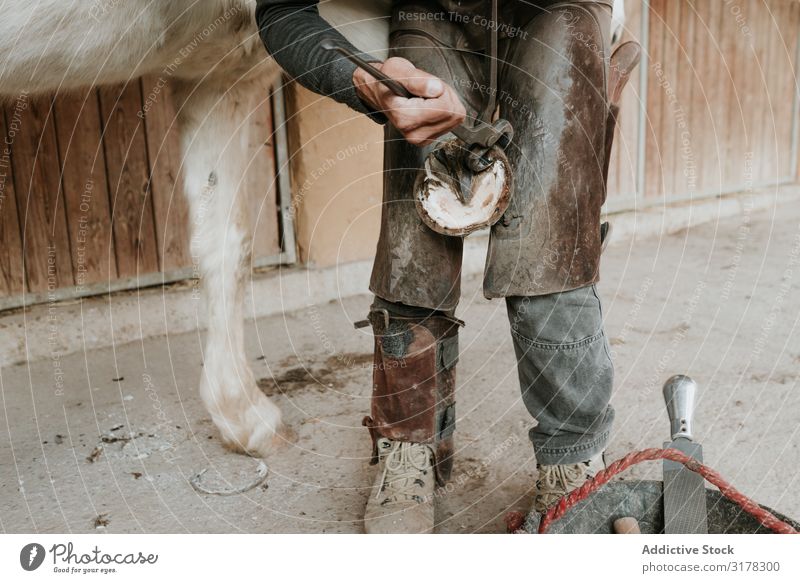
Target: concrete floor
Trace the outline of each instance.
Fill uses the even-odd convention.
[[[230,498],[197,494],[187,480],[204,467],[207,484],[244,483],[254,475],[257,461],[224,450],[195,390],[201,367],[201,333],[163,337],[4,368],[0,372],[3,413],[0,420],[0,526],[3,532],[191,532],[357,532],[374,471],[366,464],[370,446],[360,421],[368,406],[372,341],[366,330],[354,330],[350,322],[363,318],[370,299],[365,295],[251,323],[247,328],[248,353],[264,390],[273,395],[299,436],[297,444],[271,457],[267,485]],[[800,204],[701,226],[656,240],[616,241],[604,257],[600,289],[617,372],[614,399],[618,419],[607,456],[613,460],[634,449],[661,445],[669,430],[660,390],[663,380],[675,373],[691,374],[702,388],[697,414],[697,436],[705,448],[706,460],[749,496],[788,515],[800,518],[800,389],[797,378],[800,367]],[[478,278],[466,279],[459,316],[465,320],[458,388],[458,454],[452,487],[439,500],[439,532],[500,532],[506,511],[526,509],[536,466],[525,436],[531,421],[520,403],[504,303],[482,299]],[[652,463],[629,472],[625,479],[660,476],[660,465]],[[89,461],[103,434],[107,442]]]

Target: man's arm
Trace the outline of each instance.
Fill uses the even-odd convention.
[[[379,123],[385,123],[386,117],[376,112],[359,97],[353,82],[353,75],[356,68],[350,61],[321,48],[320,44],[323,39],[330,38],[358,53],[362,52],[350,44],[343,36],[320,17],[317,7],[318,1],[257,0],[256,19],[262,40],[267,50],[281,67],[302,85],[313,92],[333,98],[359,112],[366,114]],[[368,55],[361,54],[367,61],[380,62]]]
[[[361,55],[369,61],[375,62],[375,66],[404,85],[416,97],[408,99],[397,96],[367,73],[339,55],[323,50],[320,42],[330,38],[359,53],[343,36],[319,16],[316,0],[297,1],[285,0],[257,0],[256,17],[261,37],[267,50],[286,72],[311,91],[330,97],[370,117],[378,123],[386,123],[387,119],[413,145],[426,145],[462,122],[466,114],[465,108],[454,89],[439,79],[417,68],[405,58],[392,57],[382,63],[366,55]]]

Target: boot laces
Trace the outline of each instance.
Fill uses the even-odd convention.
[[[587,478],[588,463],[582,462],[577,464],[553,465],[544,465],[539,467],[539,478],[537,482],[537,497],[544,506],[548,506],[569,492],[583,485]]]
[[[431,456],[429,448],[425,445],[413,443],[387,440],[389,447],[380,453],[384,464],[384,469],[376,497],[386,496],[386,501],[396,501],[414,500],[418,502],[422,502],[422,497],[418,495],[422,475],[426,475],[431,468]],[[386,443],[381,445],[385,447]]]

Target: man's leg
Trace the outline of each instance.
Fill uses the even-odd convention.
[[[614,414],[609,404],[614,372],[603,332],[600,302],[595,290],[601,246],[600,209],[606,195],[604,173],[610,14],[610,2],[541,0],[537,8],[524,10],[527,20],[517,38],[505,40],[506,58],[501,74],[500,113],[515,127],[515,140],[507,152],[515,170],[515,195],[504,217],[493,227],[484,285],[487,297],[506,297],[515,348],[524,403],[538,422],[530,434],[540,471],[534,507],[539,511],[584,481],[596,469],[590,461],[604,451]]]
[[[433,531],[433,492],[436,480],[441,484],[449,476],[455,415],[455,366],[458,356],[458,322],[452,317],[460,295],[462,239],[438,234],[427,227],[418,216],[414,201],[414,182],[431,147],[421,148],[407,144],[396,130],[387,127],[384,160],[384,196],[381,230],[370,286],[376,296],[369,318],[376,339],[371,414],[365,421],[373,440],[373,462],[379,464],[377,479],[365,513],[365,531],[378,533],[425,532]],[[471,116],[480,108],[480,96],[471,90],[472,74],[468,61],[478,59],[457,50],[466,45],[461,25],[448,21],[448,14],[435,2],[421,1],[395,4],[392,27],[391,55],[407,58],[418,68],[441,78],[460,92]]]
[[[381,463],[378,478],[365,512],[365,530],[374,533],[408,533],[431,532],[434,526],[433,491],[438,482],[439,486],[449,478],[452,461],[455,420],[455,367],[458,357],[458,329],[461,323],[448,313],[389,302],[376,296],[369,317],[375,336],[375,348],[371,413],[364,421],[373,438],[373,463]]]
[[[613,384],[613,367],[603,329],[601,305],[594,284],[579,289],[541,296],[506,298],[508,313],[518,366],[518,372],[524,405],[539,423],[529,431],[540,473],[534,505],[539,513],[569,490],[582,484],[586,477],[602,467],[601,453],[605,450],[614,416],[613,408],[609,405]]]

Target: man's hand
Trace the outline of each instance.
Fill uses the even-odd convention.
[[[394,57],[382,63],[370,63],[375,67],[395,79],[419,98],[407,99],[396,95],[364,70],[357,68],[353,75],[353,82],[360,97],[374,109],[386,115],[392,125],[400,131],[408,142],[418,146],[427,145],[443,134],[462,123],[466,115],[465,108],[454,89],[438,78],[416,68],[406,59]]]

